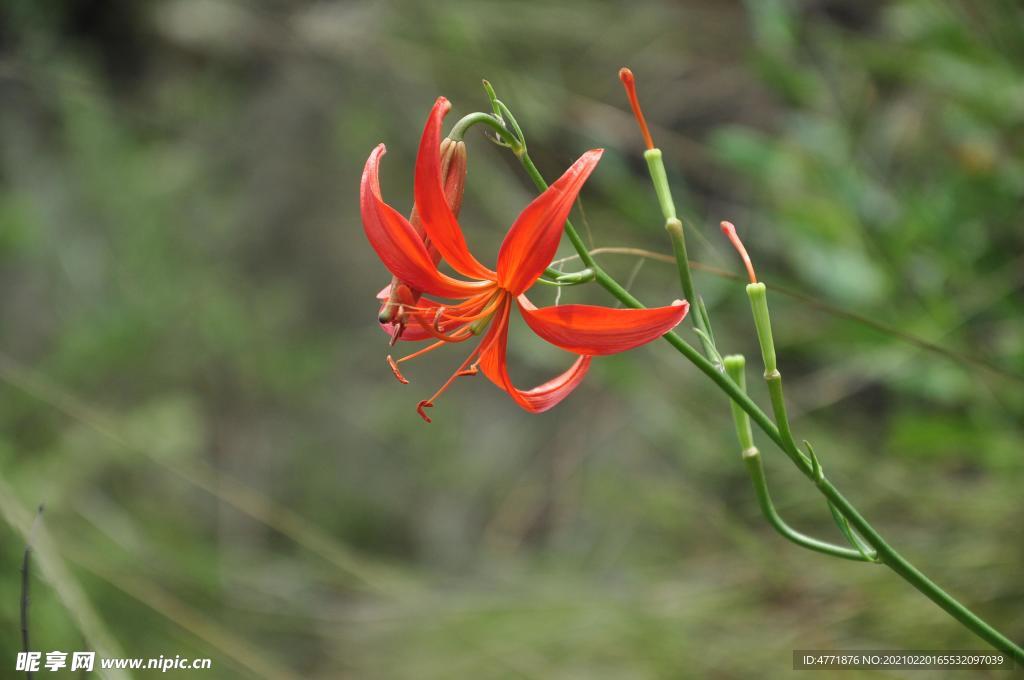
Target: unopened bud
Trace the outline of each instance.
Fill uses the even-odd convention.
[[[444,193],[446,201],[454,215],[458,217],[463,199],[468,161],[466,145],[464,141],[454,141],[446,137],[441,144],[442,177],[444,177]]]

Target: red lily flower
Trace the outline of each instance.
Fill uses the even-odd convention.
[[[581,188],[601,157],[602,149],[588,151],[555,182],[524,209],[509,230],[499,250],[495,271],[480,263],[468,249],[460,227],[445,197],[441,172],[440,145],[442,120],[451,106],[445,98],[438,97],[423,132],[415,168],[414,201],[427,237],[448,264],[469,281],[441,273],[414,227],[381,198],[378,177],[380,158],[386,152],[383,143],[374,149],[367,160],[361,182],[360,201],[364,230],[374,250],[395,278],[426,294],[457,301],[449,304],[424,297],[406,308],[407,317],[436,342],[397,360],[387,357],[396,378],[407,384],[397,365],[448,344],[461,343],[481,335],[478,343],[443,386],[430,398],[419,402],[417,412],[429,423],[426,411],[457,378],[482,371],[494,384],[508,393],[524,409],[537,413],[550,409],[567,396],[583,379],[593,356],[618,353],[654,340],[680,323],[688,311],[688,302],[677,300],[670,306],[637,310],[573,304],[537,309],[523,294],[539,278],[556,253],[563,225]],[[507,343],[510,314],[517,308],[529,327],[545,341],[580,356],[566,372],[539,386],[525,391],[514,386],[507,372]]]

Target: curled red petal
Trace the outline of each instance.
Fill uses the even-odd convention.
[[[540,337],[553,345],[578,354],[599,355],[614,354],[638,347],[662,336],[680,323],[688,312],[689,304],[685,301],[677,300],[670,306],[641,309],[617,309],[600,306],[574,304],[537,308],[522,294],[518,299],[520,310],[528,326]]]
[[[460,299],[471,296],[489,283],[484,282],[463,282],[439,272],[423,244],[423,240],[406,219],[393,208],[384,202],[380,194],[378,174],[380,158],[386,152],[383,143],[371,152],[364,169],[360,190],[360,205],[364,230],[372,246],[385,266],[400,280],[419,290],[443,297]]]
[[[416,163],[414,189],[416,210],[423,227],[433,246],[454,269],[465,276],[476,279],[494,281],[496,274],[480,263],[468,249],[461,229],[445,196],[440,150],[442,121],[451,104],[443,97],[439,97],[435,103],[423,132]]]
[[[579,356],[569,369],[552,379],[538,386],[528,390],[521,390],[513,384],[507,370],[508,311],[503,308],[501,316],[497,317],[489,332],[495,334],[492,342],[483,354],[478,366],[494,384],[505,391],[524,409],[533,413],[539,413],[551,409],[565,398],[579,385],[589,368],[591,360],[591,356]]]
[[[524,292],[538,278],[554,257],[561,237],[561,231],[582,186],[597,164],[602,154],[603,149],[594,149],[585,153],[555,182],[524,209],[510,229],[503,242],[498,255],[497,272],[499,284],[514,295]]]

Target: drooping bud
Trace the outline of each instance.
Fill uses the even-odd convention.
[[[720,225],[723,232],[739,255],[746,269],[749,279],[752,284],[757,282],[757,278],[750,258],[732,223],[727,221],[722,221]]]
[[[654,144],[638,99],[634,75],[628,67],[622,67],[619,72],[619,77],[626,91],[628,99],[644,140],[646,148],[649,150],[656,148]]]
[[[766,285],[758,281],[750,258],[732,223],[727,221],[721,221],[721,229],[740,256],[745,266],[750,282],[745,288],[750,301],[756,330],[764,364],[766,378],[777,375],[776,354],[772,335],[771,322],[766,297]]]
[[[454,215],[458,217],[463,199],[468,163],[466,144],[462,141],[454,141],[447,137],[442,140],[440,148],[441,170],[445,200]],[[388,293],[382,306],[378,317],[383,329],[392,336],[392,344],[401,338],[405,322],[403,306],[416,305],[422,293],[396,277],[392,277],[391,285],[385,289]],[[428,238],[415,205],[409,219],[410,223],[423,240],[427,250],[435,264],[440,260],[440,254]]]
[[[682,224],[678,219],[665,168],[661,150],[655,146],[638,99],[635,78],[630,68],[622,67],[619,72],[619,77],[625,89],[634,116],[644,140],[646,149],[643,153],[662,212],[667,222],[666,227],[671,233],[675,228],[679,228],[681,234]],[[688,296],[693,291],[685,290]],[[673,241],[679,240],[673,235]]]

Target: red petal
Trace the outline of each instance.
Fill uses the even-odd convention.
[[[439,97],[435,103],[423,132],[416,163],[414,189],[416,210],[428,236],[441,255],[454,269],[467,277],[493,281],[496,277],[495,273],[477,261],[468,249],[461,229],[445,197],[443,179],[441,175],[441,162],[440,149],[442,120],[451,105],[444,97]]]
[[[604,150],[594,149],[584,154],[554,183],[523,210],[507,234],[499,252],[497,266],[499,284],[514,295],[520,295],[538,278],[554,257],[561,237],[561,231],[582,186],[600,159]]]
[[[521,295],[518,299],[520,310],[528,326],[539,336],[550,343],[571,352],[590,355],[604,355],[622,352],[647,343],[663,335],[680,323],[688,312],[689,304],[685,301],[676,300],[671,306],[643,309],[616,309],[599,306],[573,304],[540,308],[535,308],[525,296]]]
[[[533,413],[539,413],[551,409],[571,393],[579,384],[587,372],[591,361],[591,356],[579,356],[570,368],[555,378],[529,390],[520,390],[514,386],[507,371],[508,312],[506,307],[494,321],[490,332],[495,334],[492,342],[481,358],[479,366],[485,375],[496,385],[507,392],[524,409]]]
[[[364,229],[369,241],[386,267],[400,280],[419,290],[443,297],[460,298],[469,297],[490,284],[483,282],[461,282],[438,271],[424,245],[423,240],[404,217],[383,201],[380,194],[378,172],[380,158],[386,151],[382,143],[371,152],[364,169],[360,190],[360,204]]]

